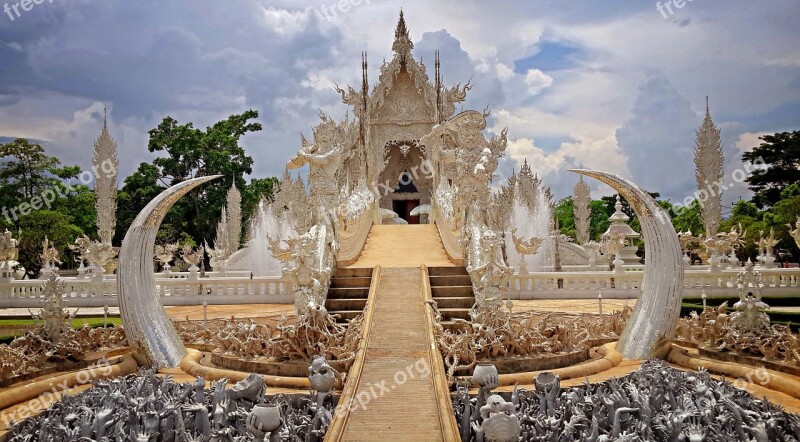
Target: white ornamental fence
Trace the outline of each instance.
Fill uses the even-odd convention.
[[[234,304],[293,303],[292,297],[282,277],[251,277],[231,276],[190,279],[177,277],[163,278],[161,274],[157,274],[156,283],[163,305],[168,306],[191,305],[199,305],[206,301],[209,305]],[[102,281],[89,279],[61,278],[65,286],[65,297],[69,307],[89,307],[118,306],[116,278],[107,278]],[[21,280],[23,281],[0,282],[0,308],[41,307],[43,299],[42,290],[45,282],[41,280]]]
[[[508,299],[582,299],[597,298],[600,293],[604,299],[633,299],[639,296],[644,272],[628,271],[622,273],[606,272],[541,272],[513,276],[507,293]],[[738,292],[736,281],[741,268],[715,271],[689,269],[684,271],[684,296],[699,297],[705,292],[708,297],[725,297],[736,296]],[[800,269],[777,269],[759,269],[764,278],[765,286],[762,290],[762,296],[800,296]]]
[[[240,304],[293,303],[292,297],[282,277],[250,277],[248,272],[228,272],[226,276],[215,276],[200,278],[195,274],[173,272],[168,278],[161,273],[156,274],[156,284],[164,306],[199,305],[206,301],[209,305]],[[604,299],[636,299],[639,295],[644,273],[639,271],[628,271],[621,273],[606,271],[575,271],[571,272],[541,272],[512,276],[509,289],[505,294],[509,299],[596,299],[600,293]],[[87,278],[65,277],[61,279],[65,286],[65,297],[70,307],[88,307],[117,306],[117,280],[113,277],[106,276],[102,282]],[[714,272],[703,270],[688,269],[684,271],[684,296],[699,297],[704,291],[708,297],[728,297],[737,295],[736,279],[740,269],[730,269]],[[0,281],[0,308],[33,308],[42,306],[44,280]],[[760,269],[765,281],[762,296],[800,296],[800,269]]]

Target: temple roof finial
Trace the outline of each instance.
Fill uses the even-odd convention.
[[[709,117],[710,117],[710,110],[709,101],[709,97],[707,94],[706,99],[706,116]]]
[[[404,18],[404,13],[401,7],[399,18],[395,32],[395,40],[391,49],[396,53],[404,57],[414,48],[413,43],[410,38],[409,31]]]

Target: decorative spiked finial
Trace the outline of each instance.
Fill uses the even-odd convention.
[[[392,49],[395,53],[401,57],[401,62],[404,63],[406,58],[414,46],[410,38],[409,32],[404,18],[404,14],[401,7],[399,19],[395,32],[395,40],[393,44]]]
[[[707,94],[706,99],[706,116],[709,117],[710,117],[710,110],[709,101],[709,97]]]

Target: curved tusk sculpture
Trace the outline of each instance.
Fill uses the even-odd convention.
[[[673,338],[680,314],[683,284],[683,266],[679,241],[669,216],[650,195],[629,181],[609,173],[586,170],[569,170],[599,180],[614,188],[632,207],[640,221],[647,257],[642,284],[642,293],[616,347],[623,357],[630,359],[645,359],[651,357],[660,341]]]
[[[193,189],[202,184],[220,177],[220,175],[191,179],[171,187],[152,200],[136,218],[126,233],[120,251],[117,284],[120,311],[129,345],[136,351],[142,352],[153,367],[160,368],[178,366],[186,354],[186,350],[163,307],[156,289],[153,265],[153,254],[156,234],[167,212],[180,198]]]

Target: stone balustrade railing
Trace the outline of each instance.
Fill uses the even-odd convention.
[[[453,225],[453,223],[442,214],[441,210],[438,209],[438,205],[434,198],[430,215],[437,228],[445,250],[448,256],[454,261],[461,264],[465,261],[465,257],[464,248],[460,241],[460,235]]]
[[[169,306],[184,305],[198,305],[204,302],[211,304],[292,303],[293,299],[282,277],[215,277],[194,279],[184,278],[164,278],[156,274],[156,284],[162,303]],[[101,281],[96,281],[89,279],[61,278],[65,288],[65,297],[70,307],[90,307],[117,306],[117,282],[114,278]],[[40,307],[43,301],[42,292],[44,280],[25,280],[21,281],[0,282],[0,308],[22,308]]]
[[[339,240],[339,249],[336,258],[340,266],[345,266],[351,264],[358,259],[365,244],[372,226],[375,215],[376,205],[372,208],[364,211],[358,219],[349,223],[347,230],[340,235]]]
[[[568,272],[540,272],[513,276],[508,291],[503,294],[511,299],[596,299],[599,293],[607,299],[634,299],[639,296],[643,272],[632,271],[621,274],[607,271],[572,271]],[[198,305],[204,302],[211,304],[277,303],[292,303],[293,299],[282,277],[248,277],[238,276],[212,277],[195,279],[175,277],[165,278],[157,273],[156,282],[163,305]],[[65,286],[66,298],[70,307],[88,307],[117,306],[117,283],[115,279],[106,277],[104,281],[66,277],[61,279]],[[684,272],[684,296],[699,297],[704,291],[708,297],[728,297],[737,295],[736,283],[737,275],[741,269],[730,269],[712,273],[707,270],[690,269]],[[8,282],[0,282],[0,308],[31,308],[40,307],[43,299],[41,294],[44,280],[23,280]],[[800,268],[787,269],[760,269],[766,285],[762,291],[763,296],[791,296],[800,294]]]
[[[514,275],[511,280],[509,291],[504,292],[509,299],[581,299],[597,298],[598,294],[602,294],[604,298],[636,298],[640,295],[643,273],[634,271],[619,274],[612,272],[574,272],[542,272]],[[724,297],[737,296],[737,289],[736,285],[737,275],[742,269],[731,269],[714,272],[690,269],[684,271],[684,286],[683,295],[696,297],[705,292],[708,297]],[[762,290],[763,296],[791,296],[800,294],[800,269],[759,269],[764,278],[765,286]]]
[[[231,270],[224,272],[210,271],[204,272],[204,277],[212,278],[217,277],[236,277],[247,278],[251,275],[250,271]],[[186,279],[199,277],[200,273],[199,272],[179,271],[173,271],[168,274],[161,272],[156,272],[156,277],[159,278]],[[103,276],[105,280],[109,280],[116,281],[116,274],[107,274]],[[82,277],[75,277],[75,279],[82,280],[88,280],[92,278],[92,275],[86,275]]]

